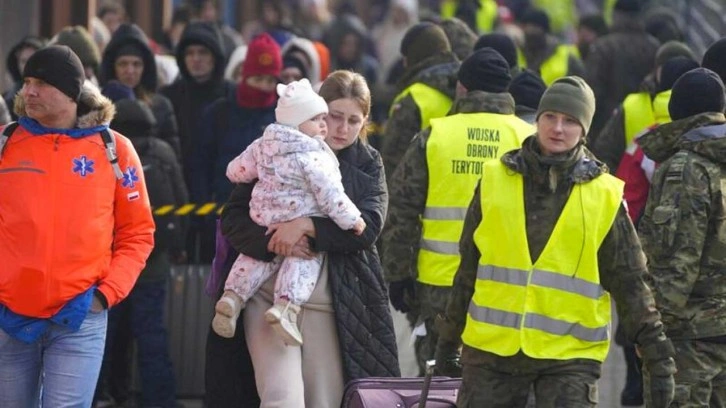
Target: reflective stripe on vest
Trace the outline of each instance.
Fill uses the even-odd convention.
[[[480,5],[477,11],[476,20],[477,29],[480,34],[491,32],[494,26],[495,21],[498,14],[498,7],[495,0],[479,0]],[[448,19],[455,16],[458,5],[458,0],[445,0],[441,3],[440,10],[440,14],[443,19]]]
[[[509,170],[499,161],[492,161],[484,165],[481,194],[482,221],[475,232],[474,240],[481,253],[474,294],[472,298],[462,339],[469,346],[503,356],[511,356],[521,350],[530,357],[545,359],[562,359],[584,358],[603,361],[609,351],[611,297],[600,285],[597,258],[598,249],[611,227],[622,201],[623,182],[605,173],[588,182],[574,186],[546,245],[536,262],[531,262],[525,223],[523,181],[522,176]]]
[[[436,89],[425,84],[419,82],[413,84],[402,91],[393,101],[391,110],[389,113],[389,117],[393,114],[395,105],[402,99],[410,94],[419,110],[421,118],[420,129],[427,129],[430,125],[430,120],[432,119],[446,116],[452,105],[452,100],[448,96]]]
[[[431,131],[426,147],[427,162],[429,178],[425,211],[422,218],[422,236],[418,258],[418,281],[426,284],[438,286],[451,286],[460,261],[458,242],[463,228],[463,222],[476,185],[481,175],[482,166],[486,161],[500,157],[503,153],[519,147],[524,139],[535,132],[535,128],[515,116],[490,113],[463,113],[431,120]]]
[[[629,94],[623,102],[623,106],[625,141],[625,145],[629,146],[638,134],[656,124],[670,123],[671,119],[668,110],[668,103],[670,99],[671,89],[657,94],[653,100],[648,92],[644,92]]]

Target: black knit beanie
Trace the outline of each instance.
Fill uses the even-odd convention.
[[[486,47],[490,47],[497,51],[507,62],[510,68],[517,67],[518,65],[517,52],[515,44],[510,36],[500,33],[489,33],[481,36],[477,41],[474,46],[475,51]]]
[[[23,78],[30,77],[40,79],[53,86],[68,96],[74,101],[78,100],[85,77],[84,68],[79,58],[69,47],[62,45],[53,45],[39,50],[31,56],[24,67]]]
[[[427,22],[422,22],[411,27],[406,33],[401,41],[400,50],[401,54],[406,58],[407,66],[413,66],[425,59],[438,53],[445,52],[451,52],[451,46],[444,30],[439,26],[433,23]]]
[[[698,114],[708,112],[723,112],[726,105],[726,100],[724,84],[720,77],[714,72],[705,68],[696,68],[682,75],[673,85],[672,92],[668,107],[670,115],[673,121],[685,118]]]
[[[469,91],[478,90],[495,93],[505,92],[511,81],[510,69],[508,64],[504,58],[496,51],[490,47],[486,47],[476,51],[463,62],[460,67],[458,73],[458,81]]]
[[[515,100],[515,104],[519,106],[525,106],[533,109],[537,109],[540,103],[541,98],[547,87],[543,80],[538,74],[531,70],[526,69],[512,79],[509,88],[509,92]]]
[[[703,57],[701,65],[704,68],[710,69],[718,74],[723,81],[726,81],[726,36],[711,45],[706,52]]]
[[[667,60],[661,67],[660,77],[657,88],[657,92],[662,92],[671,89],[678,78],[687,72],[699,67],[698,63],[691,59],[683,56],[679,56]]]

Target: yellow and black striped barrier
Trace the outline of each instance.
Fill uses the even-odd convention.
[[[171,215],[176,216],[206,216],[212,214],[220,215],[225,205],[212,202],[201,204],[189,203],[181,205],[165,205],[152,209],[153,215],[162,216],[167,216]]]

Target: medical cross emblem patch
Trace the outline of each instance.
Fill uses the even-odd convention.
[[[93,169],[94,161],[92,160],[88,160],[86,156],[84,155],[79,158],[73,158],[73,167],[72,171],[78,174],[82,177],[86,177],[90,173],[94,173],[94,167]]]
[[[136,173],[136,169],[132,166],[131,166],[127,168],[126,172],[123,173],[123,179],[122,186],[125,187],[130,188],[134,188],[135,186],[135,181],[136,183],[139,179],[139,178]]]

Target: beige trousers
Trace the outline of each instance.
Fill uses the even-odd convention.
[[[341,403],[344,386],[342,360],[338,339],[330,289],[328,283],[327,256],[315,288],[308,302],[302,305],[302,310],[298,317],[298,325],[303,337],[303,347],[286,346],[265,320],[264,313],[272,304],[275,277],[270,278],[248,303],[244,311],[244,328],[247,343],[254,367],[257,388],[261,401],[260,408],[338,408]]]

